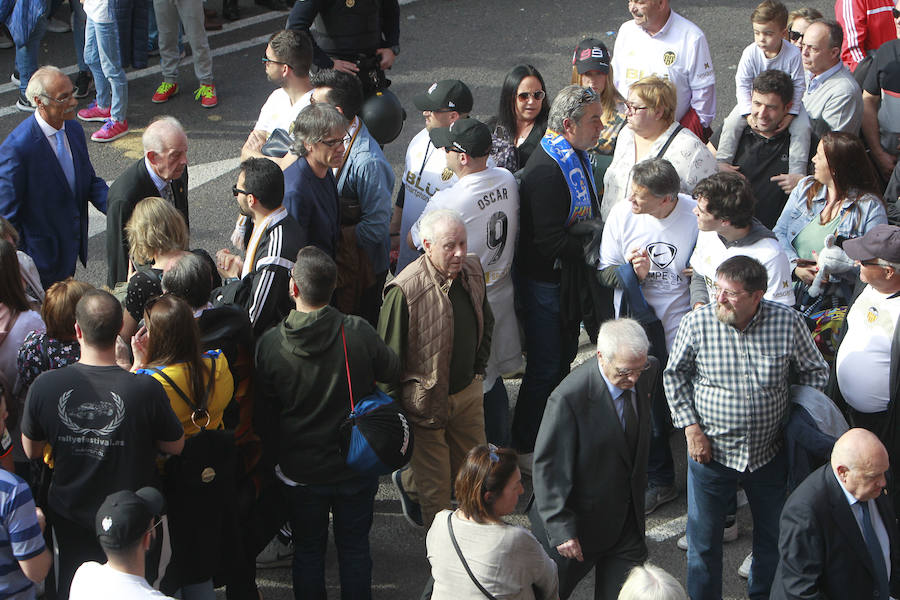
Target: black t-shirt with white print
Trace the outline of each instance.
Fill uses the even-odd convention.
[[[143,486],[159,484],[156,466],[157,441],[176,441],[183,435],[183,430],[161,385],[150,376],[133,374],[116,366],[94,366],[75,364],[40,375],[29,389],[21,429],[25,436],[36,441],[46,440],[53,449],[54,470],[48,497],[50,508],[62,516],[93,530],[95,513],[108,494],[124,489],[135,490]]]

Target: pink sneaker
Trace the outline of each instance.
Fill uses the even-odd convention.
[[[128,130],[127,120],[119,122],[109,118],[101,128],[91,136],[91,141],[102,142],[109,142],[119,138],[127,134]]]
[[[105,121],[111,117],[110,111],[110,107],[104,108],[99,107],[94,100],[87,108],[79,110],[77,114],[78,118],[84,121],[93,122],[101,122]]]

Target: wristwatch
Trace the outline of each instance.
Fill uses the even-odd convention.
[[[400,51],[400,49],[399,45],[395,45],[391,47],[391,49],[395,56],[399,55]]]

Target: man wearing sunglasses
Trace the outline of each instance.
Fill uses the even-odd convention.
[[[692,600],[709,600],[722,598],[722,545],[726,514],[739,482],[747,493],[753,516],[753,558],[749,580],[750,600],[768,599],[778,560],[779,515],[786,496],[788,468],[782,429],[791,404],[790,387],[793,383],[824,390],[828,377],[828,367],[814,343],[802,317],[790,307],[763,299],[768,283],[767,269],[754,258],[741,255],[727,259],[717,267],[714,289],[715,301],[688,313],[682,318],[664,374],[665,391],[675,427],[684,428],[688,454],[687,589]]]
[[[214,305],[233,304],[243,307],[248,313],[256,337],[282,319],[293,307],[288,292],[290,272],[298,251],[302,247],[300,226],[282,204],[285,194],[284,175],[278,166],[265,158],[252,158],[242,162],[237,182],[232,191],[241,214],[251,219],[251,233],[243,259],[226,249],[219,250],[216,254],[217,267],[227,284],[212,293]]]
[[[836,20],[843,29],[844,37],[841,49],[841,59],[851,72],[855,71],[860,62],[886,42],[898,38],[893,20],[894,0],[836,0],[834,8]]]

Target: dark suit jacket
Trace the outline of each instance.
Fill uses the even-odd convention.
[[[638,379],[636,399],[639,433],[636,457],[629,456],[624,432],[596,358],[586,361],[565,378],[549,397],[535,444],[533,473],[534,505],[531,513],[542,520],[551,548],[577,536],[584,553],[611,551],[619,539],[630,510],[638,526],[640,537],[644,535],[644,496],[647,480],[646,472],[650,438],[650,396],[658,370],[658,361],[650,356],[651,367]]]
[[[830,465],[826,464],[809,475],[790,496],[783,509],[780,522],[779,549],[780,558],[770,596],[770,600],[805,599],[873,599],[874,567],[858,524]],[[875,502],[890,537],[891,555],[891,596],[900,597],[900,572],[898,568],[898,534],[890,496],[880,495]]]
[[[147,197],[159,196],[159,192],[146,168],[145,159],[142,157],[123,172],[114,182],[109,190],[106,235],[108,270],[108,287],[113,288],[117,282],[127,281],[129,251],[124,229],[137,203]],[[188,172],[187,168],[179,179],[172,182],[174,200],[176,208],[181,212],[188,223]]]
[[[17,126],[6,138],[0,147],[0,215],[8,219],[20,233],[20,248],[34,260],[44,287],[74,274],[78,257],[85,265],[87,256],[88,230],[88,200],[101,212],[106,212],[108,188],[105,181],[96,175],[88,154],[84,133],[80,124],[74,120],[65,122],[65,131],[73,158],[75,174],[75,193],[71,191],[55,151],[32,115]]]

